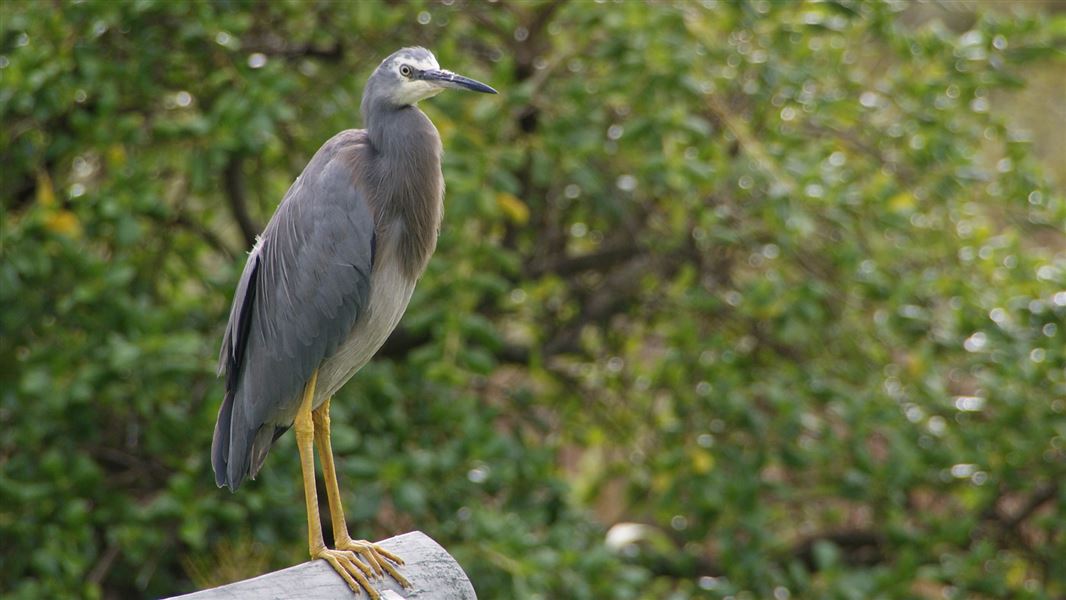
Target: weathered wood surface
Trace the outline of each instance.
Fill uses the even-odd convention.
[[[390,577],[371,582],[384,600],[477,600],[474,590],[464,571],[445,549],[424,533],[416,531],[377,542],[383,547],[403,558],[406,563],[398,569],[411,583],[413,587],[405,590]],[[298,599],[349,600],[368,597],[365,592],[356,596],[325,560],[316,560],[242,581],[174,598],[184,600],[285,600]]]

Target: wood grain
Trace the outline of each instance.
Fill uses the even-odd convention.
[[[384,600],[476,600],[476,594],[466,574],[452,556],[431,538],[420,531],[415,531],[377,542],[406,561],[399,571],[411,582],[413,587],[405,590],[390,577],[371,582]],[[357,595],[350,590],[338,574],[324,560],[315,560],[247,580],[172,598],[183,600],[241,600],[258,599],[283,600],[298,599],[347,600],[367,597],[365,593]]]

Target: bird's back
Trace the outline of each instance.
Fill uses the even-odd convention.
[[[406,310],[415,286],[436,246],[443,210],[444,181],[441,171],[441,145],[438,133],[430,120],[416,107],[408,107],[389,114],[376,116],[379,125],[392,133],[389,145],[375,144],[368,136],[353,157],[358,179],[357,187],[367,190],[367,197],[376,222],[374,262],[368,306],[344,342],[323,362],[314,406],[318,406],[333,394],[370,360],[395,328]],[[367,135],[362,129],[356,135]]]
[[[369,304],[376,222],[358,175],[353,169],[367,148],[365,131],[348,130],[334,136],[322,146],[290,188],[250,254],[235,295],[220,355],[219,374],[226,374],[226,394],[219,412],[212,449],[217,484],[236,488],[246,476],[256,474],[273,440],[290,425],[298,407],[302,389],[316,368],[342,345]]]
[[[212,451],[217,483],[235,489],[247,475],[255,476],[274,440],[290,426],[299,406],[302,390],[316,368],[320,373],[313,406],[317,406],[331,396],[375,354],[401,319],[415,286],[435,248],[442,215],[443,181],[440,168],[441,141],[428,117],[412,106],[377,118],[389,120],[390,143],[376,145],[365,130],[345,130],[327,141],[293,184],[248,259],[234,301],[220,357],[220,373],[226,373],[226,396],[220,409]]]

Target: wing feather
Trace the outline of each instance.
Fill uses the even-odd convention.
[[[226,375],[226,393],[219,414],[212,451],[216,482],[235,490],[246,476],[256,474],[280,428],[287,428],[299,404],[302,391],[312,372],[346,340],[368,303],[374,244],[374,218],[364,194],[358,189],[352,171],[352,153],[361,151],[363,133],[349,130],[334,137],[321,148],[285,196],[250,256],[237,287],[220,354],[219,372]]]

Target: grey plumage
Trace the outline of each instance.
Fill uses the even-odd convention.
[[[405,48],[384,60],[367,82],[361,109],[365,130],[346,130],[326,142],[292,185],[250,254],[238,284],[220,353],[219,374],[225,376],[225,393],[213,437],[212,460],[217,485],[237,489],[245,477],[257,474],[274,440],[292,424],[304,387],[316,368],[319,372],[313,406],[317,407],[334,393],[380,348],[403,314],[414,287],[435,248],[443,210],[440,137],[430,120],[413,104],[445,87],[464,87],[480,91],[494,91],[486,86],[441,70],[430,52],[420,48]]]

